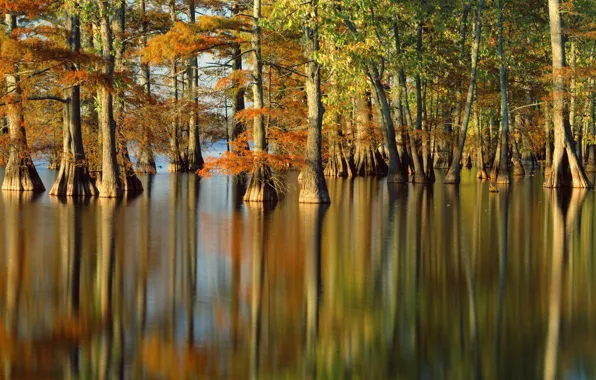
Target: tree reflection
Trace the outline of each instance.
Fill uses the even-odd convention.
[[[552,251],[549,306],[548,311],[548,324],[544,363],[544,380],[550,380],[557,378],[557,363],[560,335],[562,281],[565,257],[569,251],[569,235],[575,229],[586,191],[574,188],[570,197],[564,190],[549,190],[552,218]]]

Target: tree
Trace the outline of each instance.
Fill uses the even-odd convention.
[[[305,158],[307,163],[302,172],[302,180],[299,198],[300,203],[330,203],[330,198],[324,176],[321,151],[322,147],[322,127],[324,108],[322,103],[321,82],[321,67],[317,60],[317,55],[319,51],[318,16],[318,0],[312,0],[307,15],[304,28],[305,38],[305,56],[308,60],[306,71],[307,78],[305,88],[308,111],[308,133]]]
[[[261,0],[254,0],[253,9],[253,26],[251,43],[253,52],[253,107],[256,111],[253,120],[253,139],[254,145],[255,163],[246,193],[244,197],[244,201],[254,202],[277,201],[277,194],[275,188],[272,182],[272,174],[271,169],[264,160],[260,158],[267,150],[266,132],[265,128],[263,111],[264,103],[262,71],[263,67],[261,37],[261,27],[259,23],[261,19]]]
[[[81,99],[81,92],[80,85],[75,85],[64,91],[65,97],[63,123],[63,151],[58,175],[49,195],[66,196],[89,196],[98,195],[98,191],[90,176],[83,145],[80,107]],[[76,2],[70,14],[66,15],[67,23],[67,45],[74,54],[78,54],[81,47],[81,41],[78,2]],[[68,69],[76,74],[78,66],[73,62],[68,65]]]
[[[459,139],[458,143],[455,147],[452,163],[444,179],[444,184],[458,184],[460,180],[461,161],[464,148],[469,121],[470,121],[472,105],[474,98],[476,86],[477,69],[478,65],[479,53],[481,38],[482,12],[484,5],[484,0],[479,0],[476,16],[475,25],[475,37],[472,49],[472,60],[471,65],[470,80],[464,113],[464,116],[459,135]]]
[[[101,98],[100,124],[102,139],[102,164],[101,183],[99,187],[99,196],[111,198],[116,197],[121,197],[123,192],[116,155],[116,148],[115,125],[113,109],[113,97],[109,85],[113,84],[114,74],[114,61],[112,41],[112,33],[109,15],[111,5],[108,0],[98,0],[99,20],[99,25],[102,48],[102,53],[104,60],[102,68],[102,73],[105,77],[107,84],[103,86],[100,91]]]
[[[8,128],[10,139],[10,144],[9,157],[2,186],[2,190],[22,191],[43,191],[45,188],[35,168],[29,152],[24,122],[23,107],[23,99],[18,72],[19,71],[18,62],[8,63],[8,68],[6,72],[6,87],[10,97],[7,101],[7,112]],[[6,41],[16,44],[16,37],[13,33],[17,27],[17,13],[7,12],[4,17],[6,26],[5,35]]]
[[[562,29],[562,20],[560,12],[560,0],[548,0],[552,57],[553,81],[553,112],[554,134],[554,150],[550,174],[545,180],[544,187],[565,187],[588,188],[593,187],[585,173],[582,163],[578,159],[574,147],[569,120],[569,112],[564,99],[566,89],[563,71],[566,65],[565,58],[565,47]]]

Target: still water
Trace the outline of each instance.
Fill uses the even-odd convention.
[[[489,194],[487,183],[478,182],[473,171],[464,170],[460,187],[442,185],[440,176],[435,186],[391,185],[376,179],[328,179],[331,206],[298,205],[296,174],[287,176],[285,197],[274,207],[265,209],[241,203],[242,185],[230,178],[217,177],[201,180],[195,176],[161,174],[142,178],[146,191],[135,198],[119,200],[94,199],[85,201],[2,192],[0,198],[0,375],[4,378],[92,379],[119,378],[176,379],[213,378],[432,379],[575,379],[596,377],[596,319],[595,200],[593,191],[556,192],[543,189],[541,175],[516,180],[509,190]],[[57,173],[41,170],[44,182],[49,188]]]

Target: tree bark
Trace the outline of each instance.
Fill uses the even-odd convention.
[[[24,120],[21,89],[18,74],[18,65],[11,66],[6,76],[6,88],[11,97],[7,102],[7,115],[10,144],[8,161],[5,170],[4,180],[2,186],[2,190],[15,191],[44,191],[45,189],[31,158],[28,146],[24,124]],[[17,19],[15,15],[8,13],[5,16],[6,32],[7,36],[11,36],[12,32],[17,26]]]
[[[261,0],[254,0],[253,9],[253,26],[251,42],[253,51],[254,62],[253,71],[253,107],[257,112],[253,119],[253,135],[255,162],[254,167],[247,190],[244,197],[244,201],[253,202],[270,202],[278,199],[276,190],[273,183],[272,176],[272,172],[270,168],[262,157],[267,151],[266,133],[265,128],[264,117],[262,113],[264,105],[264,97],[262,71],[263,67],[262,57],[261,36],[261,29],[259,24],[261,16]]]
[[[308,130],[305,160],[306,164],[302,172],[302,178],[299,203],[330,203],[330,199],[324,176],[321,153],[322,145],[322,125],[324,110],[322,102],[320,65],[316,60],[316,55],[319,50],[318,23],[317,15],[318,9],[318,0],[312,0],[310,13],[306,20],[305,31],[305,40],[306,44],[305,55],[309,61],[306,68],[306,82],[305,87],[307,99],[308,117]]]
[[[493,164],[491,174],[491,181],[498,184],[509,184],[511,180],[509,169],[509,114],[508,105],[507,82],[507,75],[506,62],[503,45],[503,14],[504,0],[499,0],[498,7],[498,52],[500,64],[499,67],[499,74],[501,97],[501,123],[496,158]]]
[[[376,148],[373,136],[371,132],[372,124],[372,115],[371,104],[369,94],[365,92],[355,98],[355,110],[356,136],[354,158],[355,176],[383,176],[387,174],[387,165]]]
[[[67,101],[64,105],[63,146],[62,156],[58,176],[50,192],[50,195],[63,196],[91,196],[98,195],[98,191],[93,182],[89,174],[88,166],[86,161],[82,139],[80,104],[80,86],[76,85],[64,91]],[[78,54],[80,47],[80,27],[78,14],[67,15],[67,43],[73,53]],[[68,68],[72,71],[78,71],[76,65],[72,65]]]
[[[566,90],[565,82],[562,71],[565,66],[565,58],[564,41],[562,33],[562,21],[560,13],[560,0],[549,0],[549,12],[553,74],[553,110],[554,132],[554,149],[552,166],[550,174],[545,180],[544,187],[562,187],[591,188],[592,186],[586,175],[582,164],[577,158],[573,144],[573,140],[569,123],[569,114],[564,101],[564,95]]]
[[[232,118],[228,126],[228,136],[231,142],[236,141],[241,134],[245,132],[246,128],[243,122],[237,119],[236,115],[245,109],[245,101],[244,97],[245,93],[245,89],[237,77],[243,71],[242,49],[240,43],[235,43],[232,47],[232,74],[233,78],[232,111]],[[240,14],[239,4],[235,4],[232,9],[232,15],[236,16]],[[243,149],[248,149],[248,145],[244,145]]]
[[[327,177],[353,177],[355,171],[354,164],[346,153],[343,141],[341,141],[342,133],[342,123],[343,119],[341,115],[337,115],[333,126],[329,130],[328,135],[329,157],[324,170],[324,175]]]
[[[123,192],[119,174],[116,152],[115,125],[113,110],[113,100],[111,90],[105,86],[100,89],[101,99],[100,124],[102,138],[102,170],[101,183],[99,187],[99,193],[100,197],[121,197]],[[99,0],[100,24],[100,32],[102,44],[102,52],[104,61],[102,71],[106,78],[112,83],[114,74],[114,63],[112,43],[112,36],[108,13],[108,0]]]
[[[593,136],[596,132],[596,94],[593,90],[590,94],[589,103],[590,109],[588,122],[590,135]],[[589,143],[586,148],[587,152],[587,160],[586,171],[591,173],[596,172],[596,144],[592,143]],[[592,77],[590,80],[591,87],[594,88],[595,81]]]
[[[188,155],[187,160],[188,170],[191,172],[195,172],[203,167],[204,163],[201,151],[200,134],[198,119],[198,100],[197,96],[198,80],[198,61],[197,56],[193,54],[189,61],[189,66],[187,70],[188,86],[188,92],[192,105],[191,115],[189,121]],[[189,19],[191,24],[196,23],[195,0],[189,0]]]
[[[151,138],[149,130],[145,128],[143,139],[139,147],[139,156],[137,161],[136,170],[139,173],[147,173],[154,174],[156,170],[155,158],[154,153],[151,147]],[[148,21],[146,15],[146,0],[138,0],[138,7],[140,12],[141,24],[141,39],[140,44],[143,49],[147,46]],[[140,70],[140,86],[145,89],[146,101],[150,102],[151,98],[150,71],[149,64],[143,63],[141,57]]]
[[[449,184],[458,184],[460,181],[461,159],[466,139],[466,136],[470,118],[472,105],[475,92],[480,43],[481,39],[482,13],[484,4],[484,0],[479,0],[475,24],[475,37],[472,49],[472,56],[470,80],[465,107],[464,116],[458,143],[455,149],[452,163],[444,179],[444,183]]]

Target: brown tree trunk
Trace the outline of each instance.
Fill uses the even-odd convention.
[[[10,95],[10,99],[6,100],[7,106],[7,117],[10,141],[9,158],[5,170],[4,180],[2,186],[2,190],[15,191],[44,191],[45,188],[39,176],[31,158],[28,146],[24,124],[24,120],[21,89],[18,74],[18,66],[12,66],[6,76],[6,87],[7,91]],[[17,16],[7,13],[5,17],[6,29],[7,36],[11,36],[12,32],[17,26]]]
[[[569,123],[569,114],[564,99],[566,88],[562,71],[565,66],[565,58],[564,41],[562,33],[562,22],[560,12],[560,0],[549,0],[549,13],[552,55],[553,77],[553,110],[554,132],[554,149],[552,166],[550,174],[545,180],[544,187],[564,187],[569,186],[579,188],[588,188],[593,187],[586,175],[582,164],[577,158],[573,144],[573,140]]]
[[[355,104],[356,140],[355,143],[354,160],[355,176],[382,176],[387,174],[387,166],[381,155],[375,147],[374,135],[371,133],[372,125],[372,115],[371,104],[369,95],[365,92],[355,98]]]
[[[188,170],[191,172],[195,172],[203,167],[204,163],[201,151],[200,134],[198,119],[198,101],[197,97],[198,79],[198,61],[197,56],[193,54],[189,61],[189,66],[187,70],[188,86],[188,92],[192,105],[191,115],[189,121],[188,155],[187,160]],[[189,0],[189,19],[191,24],[196,23],[195,0]]]
[[[115,122],[113,112],[113,100],[111,90],[105,86],[100,89],[101,98],[100,125],[102,137],[102,170],[101,183],[99,187],[99,195],[102,197],[122,197],[123,191],[119,175],[116,153]],[[108,13],[108,0],[99,0],[100,24],[100,31],[102,46],[102,52],[104,61],[102,72],[111,83],[113,81],[114,71],[114,63],[112,43],[112,36]]]
[[[236,115],[245,109],[245,98],[244,100],[245,91],[244,87],[237,78],[236,76],[242,73],[243,68],[242,49],[240,44],[238,42],[232,46],[232,74],[233,78],[232,113],[232,118],[228,126],[228,137],[232,143],[237,140],[240,135],[245,132],[246,128],[243,122],[237,119]],[[232,15],[237,16],[240,12],[239,5],[235,4],[232,9]],[[242,149],[249,149],[248,145],[244,145]]]
[[[120,172],[120,178],[124,192],[131,194],[139,193],[143,191],[142,184],[135,172],[128,150],[128,144],[121,130],[124,118],[125,108],[124,99],[122,93],[118,93],[115,98],[114,105],[114,112],[118,121],[115,126],[118,147],[117,152],[118,165]],[[120,72],[125,69],[124,55],[125,51],[125,2],[121,2],[118,7],[116,18],[113,23],[116,31],[116,46],[118,47],[115,51],[115,66]]]
[[[504,0],[499,0],[498,7],[498,53],[500,62],[499,69],[499,73],[501,97],[501,123],[496,156],[492,167],[491,176],[491,181],[498,184],[509,184],[511,180],[509,169],[509,122],[508,98],[507,89],[507,77],[506,64],[503,45],[503,14]]]
[[[337,115],[333,127],[329,128],[328,136],[329,158],[324,170],[324,175],[327,177],[350,177],[354,176],[355,169],[350,157],[346,154],[346,150],[343,141],[341,141],[342,133],[342,119],[341,115]]]
[[[89,174],[88,166],[86,161],[82,139],[80,104],[80,86],[73,86],[65,91],[66,98],[66,102],[64,106],[63,145],[62,157],[58,176],[50,192],[50,195],[63,196],[91,196],[98,195],[98,191],[93,182]],[[80,26],[78,14],[67,15],[67,28],[68,32],[67,43],[73,53],[77,54],[80,49]],[[77,67],[73,64],[69,69],[72,71],[77,71]],[[79,12],[76,8],[74,12]]]
[[[251,42],[254,56],[253,77],[254,82],[253,87],[253,107],[257,112],[253,120],[254,162],[254,167],[247,190],[244,196],[244,201],[253,202],[260,202],[275,201],[278,199],[276,190],[273,182],[271,169],[266,162],[261,156],[267,153],[267,145],[264,118],[262,112],[264,105],[264,95],[262,69],[263,69],[261,39],[261,29],[259,24],[261,16],[261,0],[255,0],[253,6],[253,26]]]
[[[316,60],[316,55],[319,50],[319,45],[317,20],[318,0],[311,0],[311,11],[306,21],[305,31],[306,43],[305,56],[309,60],[306,70],[307,77],[305,87],[307,99],[308,117],[308,133],[305,159],[306,165],[302,172],[301,188],[299,198],[299,203],[330,203],[330,199],[324,176],[321,153],[322,145],[322,125],[324,109],[322,102],[321,83],[321,69],[319,64]]]
[[[155,158],[153,150],[151,147],[151,138],[149,130],[145,128],[142,142],[140,143],[139,150],[139,154],[136,166],[137,173],[147,173],[154,174],[156,170]],[[151,99],[150,72],[149,64],[141,62],[140,65],[140,85],[145,91],[146,99],[149,103]],[[140,12],[141,24],[141,39],[140,43],[143,48],[147,46],[148,21],[146,15],[146,0],[138,0],[138,7]]]
[[[484,5],[484,0],[479,0],[475,24],[475,38],[472,50],[472,57],[470,79],[463,120],[458,143],[455,149],[452,163],[444,179],[444,183],[449,184],[458,184],[460,180],[461,160],[466,138],[467,131],[471,114],[471,110],[475,92],[479,51],[481,39],[482,13]]]
[[[589,104],[590,109],[588,117],[589,118],[588,122],[590,135],[594,136],[596,132],[596,91],[591,91],[589,100],[590,106]],[[596,144],[592,143],[588,143],[586,150],[587,150],[587,160],[586,171],[591,173],[596,172]],[[589,80],[592,88],[593,88],[596,81],[593,78]]]

